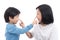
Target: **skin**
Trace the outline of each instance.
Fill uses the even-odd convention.
[[[16,24],[17,23],[19,19],[19,15],[15,15],[17,16],[14,16],[14,18],[9,17],[9,23],[14,24]]]
[[[42,18],[42,15],[40,11],[39,10],[38,8],[37,10],[37,15],[36,16],[39,22],[41,22]]]

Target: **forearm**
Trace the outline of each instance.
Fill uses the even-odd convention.
[[[26,35],[30,38],[32,38],[33,37],[31,33],[30,32],[26,32]],[[24,28],[24,26],[21,27]],[[32,23],[32,25],[33,25],[33,24]]]
[[[31,24],[29,25],[28,26],[21,29],[20,33],[22,34],[27,32],[34,26]]]
[[[30,32],[26,32],[26,35],[30,38],[32,38],[33,37],[31,33]]]

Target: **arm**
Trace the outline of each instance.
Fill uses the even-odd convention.
[[[32,38],[32,34],[30,32],[26,32],[26,35],[30,38]],[[24,24],[21,20],[20,26],[23,28],[24,28]]]
[[[26,32],[26,35],[30,38],[34,37],[33,36],[32,33],[28,32]],[[24,27],[24,23],[20,20],[21,21],[20,25],[23,29]],[[35,25],[33,24],[37,24],[37,21],[35,19],[32,24]]]
[[[26,27],[22,29],[15,27],[16,26],[11,27],[7,30],[9,33],[18,34],[22,34],[30,30],[33,26],[31,23],[30,25],[29,25]]]
[[[30,25],[29,25],[26,27],[21,29],[21,34],[28,32],[33,26],[31,23]]]
[[[26,32],[26,35],[30,38],[34,37],[33,36],[30,32]]]

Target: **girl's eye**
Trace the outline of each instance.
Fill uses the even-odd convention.
[[[39,13],[36,14],[39,15]]]

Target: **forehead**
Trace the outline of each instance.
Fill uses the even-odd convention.
[[[37,11],[38,13],[42,13],[41,12],[38,8]]]
[[[19,17],[19,15],[15,15],[17,16],[13,16],[15,17]]]
[[[39,9],[37,9],[37,12],[39,12]]]
[[[41,14],[40,13],[42,12],[38,9],[37,8],[37,13]]]

